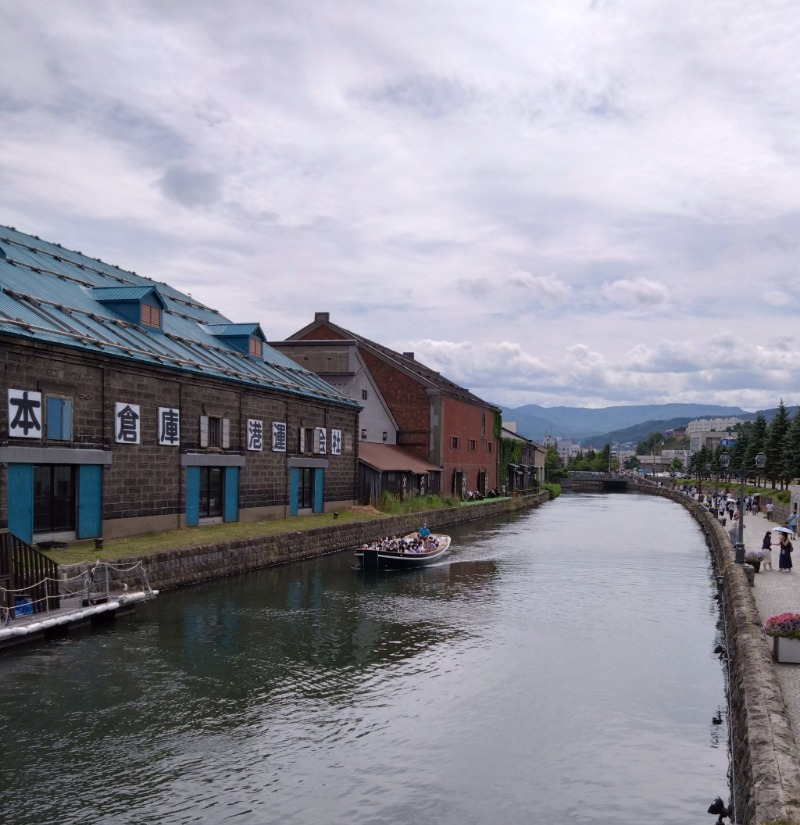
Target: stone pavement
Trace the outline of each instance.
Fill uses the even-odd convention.
[[[800,612],[800,542],[792,539],[795,550],[793,557],[794,568],[789,572],[779,572],[778,567],[779,549],[774,545],[771,552],[773,568],[765,571],[763,563],[760,572],[755,575],[751,590],[762,625],[769,617],[786,612]],[[775,668],[796,740],[800,745],[800,664],[782,664],[775,662]],[[744,542],[746,551],[759,550],[765,533],[782,523],[768,521],[765,513],[745,514]],[[777,544],[779,533],[772,532],[773,542]],[[730,530],[731,523],[728,519],[725,529]]]

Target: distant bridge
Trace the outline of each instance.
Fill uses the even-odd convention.
[[[565,479],[560,482],[563,490],[570,490],[576,492],[628,492],[630,479],[626,476],[614,473],[609,473],[582,471],[570,471]]]

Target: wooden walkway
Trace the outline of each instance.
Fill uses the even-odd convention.
[[[18,615],[0,625],[0,651],[23,644],[41,641],[62,636],[76,629],[113,620],[118,616],[133,613],[137,603],[154,598],[159,591],[142,592],[138,591],[100,600],[93,604],[86,603],[81,594],[61,598],[60,607],[42,612]]]

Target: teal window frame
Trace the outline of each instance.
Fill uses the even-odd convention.
[[[47,395],[46,400],[46,437],[50,440],[72,441],[72,434],[73,403],[71,398]]]

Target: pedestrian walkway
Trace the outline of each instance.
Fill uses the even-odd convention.
[[[795,566],[791,572],[780,572],[778,568],[779,549],[774,546],[771,551],[773,569],[764,571],[764,564],[754,578],[754,585],[751,590],[763,626],[768,618],[786,612],[800,613],[800,551],[793,554]],[[775,668],[796,740],[800,741],[800,664],[782,664],[775,662]],[[745,552],[760,550],[765,533],[782,524],[767,520],[766,514],[745,514],[744,529]],[[773,542],[777,544],[779,533],[772,532]],[[730,520],[725,529],[731,529]],[[793,539],[793,544],[798,545]]]

